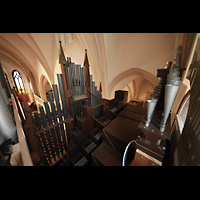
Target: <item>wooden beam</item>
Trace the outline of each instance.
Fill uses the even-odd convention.
[[[36,132],[36,136],[37,136],[42,133],[56,127],[57,126],[64,123],[69,123],[73,121],[74,119],[75,118],[72,118],[65,120],[52,125],[47,127],[48,128],[44,128],[41,130]]]

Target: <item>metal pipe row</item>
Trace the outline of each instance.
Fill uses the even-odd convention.
[[[164,104],[164,108],[162,116],[162,118],[160,126],[160,131],[163,132],[164,132],[166,125],[167,120],[172,106],[178,91],[181,81],[181,77],[179,77],[180,73],[180,72],[179,68],[173,68],[172,70],[171,68],[167,77],[167,84],[165,86],[165,91]]]

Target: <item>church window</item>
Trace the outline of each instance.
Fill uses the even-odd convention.
[[[17,70],[13,70],[12,75],[15,85],[17,89],[18,93],[21,93],[21,89],[24,94],[25,92],[25,90],[23,82],[21,75]]]

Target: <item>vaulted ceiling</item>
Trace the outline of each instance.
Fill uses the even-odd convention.
[[[134,79],[134,77],[140,76],[148,80],[154,85],[157,83],[156,72],[157,74],[156,68],[164,68],[167,61],[173,61],[176,47],[177,33],[72,33],[4,33],[0,33],[0,60],[5,71],[9,74],[15,68],[20,70],[30,78],[31,82],[35,82],[39,87],[35,89],[40,93],[40,83],[41,77],[45,76],[50,84],[57,83],[56,74],[61,72],[58,61],[59,49],[58,41],[61,40],[66,57],[71,57],[72,61],[83,66],[85,48],[87,49],[91,72],[97,87],[99,87],[100,82],[102,83],[103,97],[106,98],[113,98],[115,88],[122,89],[130,82],[129,79]]]

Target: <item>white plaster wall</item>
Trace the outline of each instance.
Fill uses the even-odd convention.
[[[107,65],[108,75],[108,84],[118,75],[124,71],[133,68],[138,68],[143,69],[156,76],[157,73],[156,68],[164,68],[166,62],[174,59],[175,45],[176,38],[176,34],[172,33],[171,34],[165,33],[104,33],[105,48],[106,54]]]
[[[110,83],[123,72],[133,68],[143,69],[155,76],[156,74],[156,69],[164,67],[166,62],[174,59],[176,38],[177,34],[175,33],[76,33],[73,40],[69,38],[67,44],[62,43],[66,57],[70,56],[74,63],[83,65],[85,48],[88,48],[88,56],[91,67],[90,70],[97,87],[99,88],[99,82],[102,81],[103,93],[103,98],[114,98],[108,93],[114,93],[109,91]],[[5,62],[15,62],[32,72],[38,82],[40,81],[41,75],[44,75],[50,83],[57,83],[57,73],[61,73],[60,66],[58,62],[59,50],[58,38],[56,38],[57,33],[14,33],[8,34],[4,33],[0,33],[0,55],[1,59],[5,59]],[[122,88],[118,82],[114,87],[116,89]],[[128,77],[123,79],[126,83],[129,79]],[[70,37],[70,32],[66,37]],[[3,48],[2,55],[1,52],[2,47]],[[135,74],[131,74],[128,76],[132,76]]]
[[[138,76],[133,75],[133,76],[128,77],[124,79],[121,79],[113,88],[110,93],[109,93],[107,98],[109,99],[113,99],[115,94],[115,91],[118,90],[122,90],[133,80]]]

